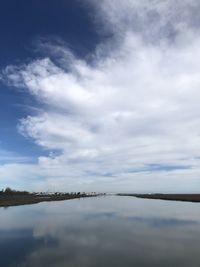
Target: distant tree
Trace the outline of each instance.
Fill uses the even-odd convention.
[[[9,187],[7,187],[3,193],[7,195],[28,195],[31,194],[27,191],[18,191],[14,190]]]
[[[4,192],[6,194],[12,194],[13,192],[13,190],[9,187],[7,187]]]

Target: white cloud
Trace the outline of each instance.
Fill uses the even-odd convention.
[[[200,148],[200,111],[199,107],[200,89],[200,39],[197,25],[199,25],[196,9],[199,5],[198,1],[145,1],[132,1],[104,0],[100,2],[93,1],[100,19],[105,22],[104,27],[112,31],[113,37],[104,44],[99,45],[90,63],[75,57],[67,47],[45,43],[40,43],[43,49],[47,47],[49,57],[31,62],[27,65],[19,66],[8,66],[4,71],[4,79],[18,87],[22,86],[41,102],[45,104],[43,110],[36,117],[30,116],[22,119],[19,126],[19,131],[32,139],[39,145],[51,151],[57,150],[61,153],[57,157],[53,153],[48,157],[40,157],[37,168],[45,177],[49,177],[44,183],[57,184],[59,188],[66,188],[69,184],[84,188],[116,190],[133,190],[149,189],[174,190],[174,185],[177,190],[181,179],[179,175],[188,177],[183,179],[185,185],[193,181],[191,188],[195,190],[197,178],[199,174],[198,160]],[[160,164],[162,170],[143,171],[146,167],[150,168],[156,164]],[[56,63],[51,58],[52,52],[59,55]],[[52,171],[42,172],[48,168]],[[173,171],[169,166],[175,166]]]

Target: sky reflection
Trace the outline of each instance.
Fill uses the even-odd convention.
[[[199,251],[200,239],[200,221],[199,204],[151,200],[138,199],[131,197],[105,197],[103,198],[96,198],[47,203],[41,203],[36,205],[19,207],[14,207],[6,209],[0,209],[0,253],[1,263],[6,267],[19,267],[36,266],[41,267],[50,266],[71,266],[75,267],[86,266],[98,267],[103,266],[157,266],[161,267],[166,266],[197,266],[200,259]]]

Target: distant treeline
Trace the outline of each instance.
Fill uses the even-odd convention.
[[[69,192],[71,193],[63,192],[55,192],[51,193],[47,192],[37,192],[33,193],[32,191],[32,193],[27,191],[20,191],[12,189],[9,187],[7,187],[7,188],[0,191],[0,196],[3,195],[28,195],[32,196],[34,195],[41,196],[39,195],[44,196],[44,195],[61,196],[84,196],[87,194],[83,192],[84,193],[78,192]]]
[[[14,190],[9,187],[8,186],[5,190],[1,190],[0,193],[0,195],[28,195],[31,194],[27,191],[20,191]]]

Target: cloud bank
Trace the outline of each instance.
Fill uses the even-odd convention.
[[[114,0],[88,1],[96,15],[95,22],[98,30],[104,34],[109,32],[111,37],[98,45],[95,52],[90,55],[87,60],[77,58],[65,44],[43,41],[39,42],[39,48],[48,51],[47,55],[42,59],[34,60],[28,64],[17,66],[10,65],[5,68],[2,77],[8,83],[26,90],[43,105],[43,109],[39,111],[37,115],[22,118],[18,126],[19,132],[40,146],[49,151],[49,157],[38,157],[38,165],[30,166],[36,176],[44,178],[33,182],[31,186],[36,188],[47,187],[59,189],[75,189],[113,191],[195,191],[199,183],[198,179],[200,172],[199,166],[200,152],[200,111],[199,107],[200,91],[200,36],[199,32],[200,18],[197,11],[200,7],[200,2],[195,0],[173,1],[146,1]],[[22,170],[27,167],[21,165]]]

